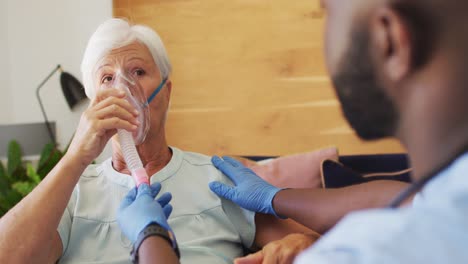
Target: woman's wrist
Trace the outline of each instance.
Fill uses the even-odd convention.
[[[78,154],[71,152],[67,152],[62,158],[63,161],[66,166],[71,166],[79,170],[80,170],[84,171],[91,163],[93,161],[88,161]]]

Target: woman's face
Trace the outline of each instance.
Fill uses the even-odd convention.
[[[135,42],[126,46],[113,50],[97,63],[94,77],[94,81],[96,89],[100,89],[103,84],[107,82],[111,82],[118,71],[125,72],[132,75],[140,84],[143,89],[145,98],[149,97],[162,81],[157,65],[155,63],[151,54],[146,46],[138,42]],[[164,133],[164,124],[170,96],[170,81],[165,86],[149,105],[150,109],[150,128],[145,140],[146,143],[150,138],[159,136]]]

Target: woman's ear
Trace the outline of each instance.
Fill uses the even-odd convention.
[[[370,32],[372,47],[372,53],[382,72],[384,74],[384,78],[392,82],[398,82],[405,78],[410,73],[412,64],[411,57],[412,52],[409,34],[409,28],[400,15],[392,9],[388,7],[381,7],[371,19]]]
[[[172,88],[172,81],[169,79],[168,79],[165,85],[168,92],[167,93],[167,100],[170,101],[171,94]]]

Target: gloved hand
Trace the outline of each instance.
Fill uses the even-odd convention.
[[[236,186],[231,186],[218,182],[211,182],[209,185],[210,189],[219,196],[232,201],[242,207],[248,210],[278,216],[274,210],[272,203],[274,197],[281,189],[274,186],[268,183],[255,174],[252,170],[244,166],[238,161],[229,157],[223,157],[224,160],[216,156],[213,156],[211,161],[216,168],[217,168],[233,181]]]
[[[150,186],[146,184],[141,184],[138,189],[133,188],[122,201],[117,213],[117,221],[124,234],[133,242],[134,244],[140,232],[147,226],[152,223],[156,223],[172,233],[172,231],[167,221],[167,219],[172,211],[172,207],[169,203],[172,197],[170,193],[163,194],[158,200],[154,200],[161,188],[161,186],[158,182]]]

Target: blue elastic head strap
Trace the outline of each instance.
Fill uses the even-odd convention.
[[[169,78],[164,78],[160,84],[149,97],[147,100],[147,101],[144,106],[148,106],[151,102],[161,90],[164,86],[166,83],[168,79]]]

